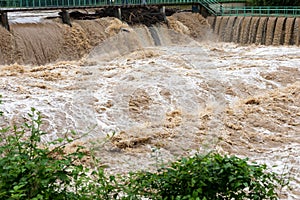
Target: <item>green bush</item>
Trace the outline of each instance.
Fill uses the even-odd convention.
[[[161,167],[155,172],[132,172],[127,176],[107,176],[103,168],[98,167],[98,161],[92,156],[93,165],[88,167],[80,163],[81,159],[88,154],[83,147],[79,147],[72,153],[64,153],[66,144],[75,141],[66,137],[50,142],[41,142],[42,138],[46,133],[41,130],[42,119],[40,113],[32,109],[28,121],[19,127],[0,128],[0,199],[13,200],[21,200],[25,199],[40,200],[52,199],[56,200],[77,200],[134,199],[140,199],[144,197],[151,199],[188,199],[192,200],[237,199],[277,199],[276,189],[287,184],[279,175],[267,171],[266,165],[249,164],[247,159],[241,159],[234,156],[230,157],[212,153],[205,155],[197,155],[179,160],[170,164],[169,167]]]
[[[129,186],[132,190],[134,194],[138,194],[154,199],[177,199],[202,200],[207,199],[211,200],[220,199],[249,199],[253,200],[270,199],[277,199],[276,188],[284,183],[277,174],[266,171],[266,165],[248,164],[247,159],[241,159],[235,156],[229,157],[214,153],[211,153],[207,155],[196,155],[190,158],[183,158],[176,162],[172,163],[170,167],[159,169],[156,173],[142,172],[132,175],[132,179],[134,180]]]
[[[1,128],[0,147],[0,199],[32,199],[36,200],[43,199],[57,199],[61,200],[78,199],[110,199],[109,195],[112,191],[114,187],[110,184],[114,182],[114,177],[106,177],[102,168],[96,169],[90,169],[80,164],[80,160],[87,155],[86,151],[82,151],[83,147],[78,147],[75,152],[67,154],[64,151],[65,146],[74,140],[66,138],[60,138],[55,141],[41,145],[42,136],[46,134],[40,130],[41,120],[41,115],[33,109],[29,116],[30,120],[20,127],[6,128]],[[56,146],[53,148],[49,147]]]
[[[247,0],[247,2],[249,5],[256,6],[300,6],[300,2],[299,1],[291,0]]]

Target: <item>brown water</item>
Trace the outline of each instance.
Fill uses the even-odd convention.
[[[237,18],[233,27],[232,26],[233,30],[233,38],[232,36],[233,40],[231,41],[229,42],[232,42],[239,43],[240,41],[240,37],[242,33],[241,34],[241,29],[244,18]]]
[[[191,155],[196,152],[204,153],[213,150],[218,152],[238,155],[271,166],[276,164],[274,171],[280,173],[288,171],[294,178],[291,185],[293,190],[284,189],[281,194],[281,199],[300,199],[299,155],[300,147],[300,49],[296,46],[281,46],[241,45],[230,43],[216,43],[212,33],[222,33],[222,37],[245,43],[252,41],[266,41],[267,31],[256,30],[261,37],[254,39],[255,31],[253,27],[266,27],[269,19],[225,18],[220,19],[218,30],[212,30],[206,20],[196,14],[180,13],[170,17],[170,28],[164,25],[158,25],[150,28],[142,25],[131,27],[114,18],[106,18],[90,21],[73,21],[73,28],[51,19],[41,23],[14,23],[11,34],[1,28],[0,69],[0,93],[3,97],[1,108],[6,115],[0,124],[14,124],[22,121],[27,117],[26,113],[33,107],[42,112],[45,121],[43,127],[49,133],[43,140],[51,140],[68,131],[74,129],[80,134],[89,133],[83,140],[87,146],[94,146],[101,161],[109,166],[108,171],[122,173],[130,170],[149,169],[155,168],[157,162],[172,160],[180,156]],[[289,21],[279,23],[277,18],[274,35],[271,41],[287,41],[276,34]],[[220,24],[224,21],[235,26],[229,34],[225,26]],[[247,36],[242,30],[247,30],[252,35]],[[116,135],[107,141],[106,135],[112,135]],[[289,38],[295,38],[294,34]]]
[[[210,17],[208,21],[214,29],[214,33],[218,35],[220,41],[228,42],[232,42],[244,44],[250,44],[277,45],[299,45],[300,34],[299,30],[300,30],[299,24],[300,24],[299,18],[283,17],[236,17]]]
[[[224,42],[228,42],[232,41],[233,33],[233,29],[225,29],[224,40]],[[235,20],[237,19],[236,17],[233,17],[229,18],[227,23],[228,27],[233,27],[234,23],[235,25]]]
[[[252,44],[255,43],[256,39],[257,31],[260,20],[260,18],[258,17],[253,17],[251,21],[251,23],[249,29],[249,36],[248,43]]]
[[[295,20],[297,19],[294,18],[287,18],[286,21],[286,28],[285,32],[284,43],[286,45],[292,44],[293,39],[293,35],[295,35],[291,33],[293,33],[293,29],[295,24]]]

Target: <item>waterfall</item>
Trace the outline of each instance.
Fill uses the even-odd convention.
[[[187,12],[180,12],[168,17],[168,25],[161,23],[153,25],[149,27],[143,24],[129,25],[116,18],[108,17],[91,20],[72,20],[72,27],[62,23],[56,19],[45,19],[38,23],[29,21],[21,23],[18,22],[10,24],[11,32],[0,26],[0,65],[17,63],[21,64],[42,65],[59,61],[79,60],[90,54],[96,53],[95,59],[109,60],[114,58],[137,50],[143,48],[154,46],[165,46],[177,44],[189,44],[192,42],[206,40],[211,34],[211,28],[206,19],[199,14]],[[222,26],[225,33],[226,24]]]
[[[240,17],[242,18],[238,18],[236,21],[235,25],[233,27],[233,38],[232,42],[239,43],[240,38],[240,34],[241,24],[243,23],[244,17]]]
[[[229,17],[223,17],[221,21],[221,22],[219,30],[219,36],[222,41],[224,41],[225,33],[226,33],[228,28],[227,24],[229,19]]]
[[[149,27],[148,30],[149,28],[149,32],[150,32],[152,37],[154,41],[154,43],[156,46],[160,46],[161,44],[161,42],[159,38],[158,34],[155,29],[154,27]]]
[[[216,17],[209,16],[208,18],[207,16],[207,20],[210,25],[212,28],[215,27],[215,23]]]
[[[269,17],[268,24],[267,22],[266,38],[265,44],[268,45],[272,45],[273,39],[275,28],[276,23],[277,21],[277,17]]]
[[[286,18],[278,18],[277,21],[275,28],[273,39],[273,45],[282,45],[284,40],[285,34],[285,28]]]
[[[240,43],[245,44],[247,44],[249,36],[250,25],[252,18],[253,17],[247,17],[245,18],[244,18],[241,29],[240,38]]]
[[[249,38],[248,43],[251,44],[251,43],[255,43],[257,32],[260,19],[259,17],[252,17],[251,24],[250,23]]]
[[[224,30],[226,30],[224,34],[224,42],[231,42],[232,40],[233,30],[232,26],[233,27],[236,21],[237,17],[230,17],[228,20],[226,29]]]
[[[219,36],[219,40],[225,42],[231,42],[245,44],[249,44],[274,45],[300,45],[300,18],[286,17],[254,17],[232,16],[230,17],[226,16],[221,17],[210,17],[208,21],[212,27],[214,31],[213,32]]]
[[[219,34],[219,30],[221,22],[223,17],[217,17],[215,24],[214,31],[214,33],[218,35]]]
[[[295,45],[299,45],[300,43],[300,18],[296,18],[294,26],[294,35],[293,40]]]
[[[294,44],[293,37],[294,34],[293,29],[295,22],[295,18],[287,18],[286,21],[286,25],[285,36],[284,45],[289,45],[289,44],[293,45]]]

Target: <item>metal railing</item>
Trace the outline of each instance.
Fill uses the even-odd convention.
[[[42,8],[51,8],[55,7],[59,8],[64,7],[84,7],[107,6],[117,6],[129,4],[127,5],[141,5],[143,1],[141,0],[0,0],[0,10],[18,9],[27,8],[37,9]],[[214,14],[214,13],[218,13],[220,9],[220,5],[217,0],[146,0],[147,5],[169,5],[192,4],[200,4],[206,7],[210,11]]]
[[[200,4],[201,4],[212,14],[218,16],[216,15],[221,15],[222,11],[222,5],[216,0],[201,0],[201,2],[198,0]]]
[[[223,11],[222,15],[225,16],[288,16],[295,17],[300,16],[300,7],[290,6],[285,7],[267,6],[260,6],[262,7],[254,6],[248,6],[244,7],[234,7],[230,8],[230,7],[223,8]]]
[[[76,7],[85,6],[110,5],[112,1],[100,0],[0,0],[0,8],[38,8],[36,9],[41,8],[62,7]],[[120,0],[120,4],[122,3]]]
[[[273,7],[269,6],[253,7],[248,6],[244,7],[222,7],[222,4],[219,3],[220,0],[146,0],[147,5],[175,5],[200,4],[206,8],[211,14],[218,16],[259,16],[300,16],[300,7]],[[128,4],[129,5],[140,5],[144,2],[141,0],[0,0],[0,11],[15,11],[24,9],[28,10],[51,9],[74,8],[78,8],[85,7],[83,8],[91,7],[120,6]]]
[[[246,0],[218,0],[219,3],[245,3],[248,1]]]

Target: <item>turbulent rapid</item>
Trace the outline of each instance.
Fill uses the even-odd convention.
[[[173,160],[180,156],[192,155],[197,152],[203,153],[211,151],[233,154],[261,163],[266,163],[270,166],[277,165],[274,170],[279,173],[288,172],[293,178],[291,182],[292,189],[282,191],[280,199],[300,199],[300,156],[300,49],[296,46],[271,46],[253,45],[243,46],[238,44],[218,42],[206,19],[197,14],[185,13],[178,13],[168,18],[170,25],[160,24],[150,27],[142,25],[130,26],[115,18],[103,18],[95,20],[74,21],[71,27],[62,24],[56,19],[33,23],[15,23],[11,25],[11,34],[1,27],[0,70],[0,92],[3,102],[1,106],[5,116],[0,123],[11,125],[22,122],[32,106],[41,112],[44,119],[43,129],[48,132],[44,140],[52,140],[72,129],[86,136],[82,139],[86,146],[93,146],[102,162],[111,173],[154,168],[158,162]],[[107,139],[107,134],[113,137]]]

